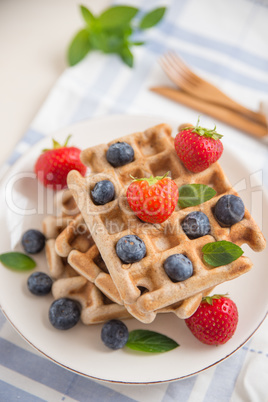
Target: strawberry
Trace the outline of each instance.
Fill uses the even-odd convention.
[[[127,190],[127,199],[130,207],[134,212],[142,221],[152,223],[161,223],[168,219],[176,207],[178,200],[178,189],[176,183],[171,178],[167,177],[167,174],[161,177],[160,176],[145,178],[133,178],[133,182],[129,186]]]
[[[233,335],[236,329],[238,321],[238,311],[235,303],[225,295],[214,295],[205,297],[196,311],[191,317],[185,320],[186,324],[195,337],[202,342],[209,345],[221,345],[227,342]]]
[[[71,136],[69,136],[63,146],[53,139],[53,149],[45,149],[39,157],[36,162],[34,169],[38,179],[45,187],[49,187],[55,190],[59,190],[67,186],[67,176],[70,170],[77,170],[84,176],[86,172],[86,166],[82,164],[80,160],[80,156],[81,150],[75,147],[71,147],[67,146],[69,140]]]
[[[199,118],[196,127],[185,127],[175,136],[175,149],[178,156],[188,170],[195,173],[200,172],[208,168],[212,164],[216,162],[220,157],[223,151],[223,146],[221,141],[222,135],[216,132],[216,126],[211,130],[199,126]]]

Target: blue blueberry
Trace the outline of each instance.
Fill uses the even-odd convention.
[[[27,284],[29,291],[35,295],[41,296],[50,293],[52,285],[52,279],[46,274],[42,272],[34,272],[34,273],[30,275],[27,281]]]
[[[188,237],[193,238],[199,238],[199,237],[207,235],[210,231],[210,225],[208,217],[202,212],[200,211],[195,211],[190,213],[189,213],[184,220],[182,224],[182,228]]]
[[[171,255],[165,260],[164,265],[164,269],[169,278],[174,282],[184,281],[185,280],[192,276],[193,272],[193,266],[191,261],[189,258],[182,254],[174,254],[172,255]]]
[[[91,194],[93,201],[96,205],[104,205],[109,202],[113,200],[115,195],[115,191],[114,186],[112,182],[108,180],[104,180],[95,184],[94,188],[91,192]]]
[[[241,198],[231,194],[229,194],[221,197],[217,202],[215,207],[214,214],[218,222],[223,226],[230,226],[242,220],[245,213],[245,209],[244,204]]]
[[[67,298],[61,298],[54,301],[51,305],[49,311],[49,318],[50,322],[56,329],[65,330],[69,329],[75,326],[78,322],[80,318],[81,311],[81,307],[80,303],[74,300]]]
[[[114,167],[119,167],[127,164],[133,161],[134,159],[134,151],[131,145],[130,145],[125,142],[119,142],[112,144],[109,148],[106,154],[107,161]]]
[[[23,234],[22,239],[22,245],[26,253],[33,254],[34,254],[38,253],[42,251],[45,245],[45,241],[46,241],[44,234],[39,231],[40,230],[30,229]]]
[[[146,247],[142,239],[135,235],[127,235],[121,238],[120,238],[116,245],[116,252],[118,257],[125,263],[133,263],[141,260],[146,254]]]
[[[123,348],[126,343],[128,339],[129,334],[128,329],[122,321],[114,319],[105,323],[101,331],[101,338],[104,344],[108,347],[114,350],[115,350]]]

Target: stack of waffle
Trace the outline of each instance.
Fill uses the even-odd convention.
[[[255,251],[262,251],[265,246],[265,239],[247,209],[243,220],[229,228],[222,228],[213,216],[213,209],[218,199],[225,194],[236,194],[218,163],[214,164],[203,172],[194,174],[189,172],[181,163],[175,152],[170,127],[164,123],[142,132],[132,134],[113,141],[108,144],[92,147],[83,151],[81,155],[82,162],[90,168],[91,173],[85,179],[76,170],[68,174],[68,190],[64,191],[64,196],[57,196],[57,217],[46,217],[44,224],[44,230],[47,237],[47,258],[51,276],[55,279],[52,290],[54,298],[69,297],[80,301],[82,308],[81,320],[86,324],[97,323],[113,318],[121,319],[133,317],[144,323],[151,323],[158,313],[172,312],[184,319],[192,315],[198,307],[203,296],[209,294],[212,288],[221,283],[233,279],[250,270],[252,264],[249,258],[243,256],[228,265],[211,269],[203,260],[202,247],[207,243],[220,240],[227,240],[239,245],[246,243]],[[183,209],[177,208],[168,220],[158,225],[141,222],[133,213],[126,200],[126,191],[131,181],[131,176],[138,177],[161,176],[169,171],[178,188],[183,184],[196,183],[208,185],[214,188],[217,194],[214,198],[200,205]],[[146,246],[146,255],[141,261],[131,264],[123,264],[115,252],[115,245],[120,238],[129,234],[134,234],[141,238]],[[175,283],[170,280],[163,269],[163,263],[169,255],[181,253],[191,259],[194,269],[193,276],[184,281]],[[181,228],[181,224],[186,215],[193,211],[202,211],[208,216],[211,227],[210,234],[196,239],[189,239]],[[114,169],[106,159],[106,153],[110,145],[118,141],[130,144],[134,150],[134,162]],[[90,194],[96,183],[104,179],[113,182],[115,189],[115,199],[105,205],[95,205]]]

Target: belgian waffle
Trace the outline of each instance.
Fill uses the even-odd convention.
[[[54,197],[53,214],[46,216],[42,222],[42,226],[43,232],[47,239],[53,238],[55,239],[68,224],[80,213],[72,196],[71,192],[67,188],[57,192]]]
[[[265,239],[247,209],[242,221],[229,228],[222,228],[214,218],[213,210],[218,198],[229,193],[237,195],[218,163],[213,164],[203,172],[195,174],[191,173],[182,165],[175,152],[170,127],[164,123],[142,132],[129,135],[105,144],[86,149],[81,155],[81,161],[91,169],[92,174],[85,178],[76,171],[70,172],[68,176],[68,186],[99,250],[113,280],[126,307],[131,306],[145,316],[204,292],[221,283],[233,279],[250,270],[252,264],[249,258],[243,256],[230,264],[212,269],[204,263],[201,250],[206,243],[225,239],[240,245],[247,243],[254,251],[261,251],[265,246]],[[172,178],[179,188],[182,184],[197,183],[209,185],[216,190],[217,196],[199,206],[182,209],[176,209],[169,219],[160,225],[147,224],[140,221],[129,208],[125,195],[127,188],[131,181],[130,176],[139,177],[159,176],[171,171]],[[131,264],[123,264],[117,256],[115,250],[115,245],[120,238],[130,233],[139,236],[145,243],[147,252],[145,257],[139,262]],[[173,283],[164,272],[163,263],[168,256],[177,253],[185,254],[192,261],[194,268],[194,275],[183,282]],[[187,213],[201,209],[208,217],[211,225],[211,234],[193,240],[188,238],[181,228],[181,224]],[[135,155],[134,161],[122,167],[113,168],[106,159],[106,153],[110,144],[125,141],[133,147]],[[89,193],[97,182],[108,178],[115,186],[115,199],[106,205],[102,206],[94,205]],[[146,290],[141,293],[141,288]]]
[[[55,241],[49,240],[48,242],[51,246],[53,251],[49,257],[54,259],[49,265],[51,268],[51,274],[54,278],[56,273],[62,273],[64,265],[69,271],[70,266],[75,270],[77,274],[85,278],[89,281],[95,284],[98,289],[107,297],[112,301],[118,304],[124,304],[116,287],[113,282],[105,264],[96,245],[92,241],[90,234],[85,224],[81,215],[78,215],[60,234]],[[186,318],[193,314],[199,305],[203,295],[199,294],[186,300],[156,312],[144,314],[137,309],[136,305],[128,305],[127,309],[132,316],[143,322],[152,322],[157,313],[168,312],[172,312],[180,318]],[[64,291],[63,287],[65,283],[69,286],[67,280],[61,283],[61,291]]]
[[[95,284],[77,273],[69,264],[66,258],[61,257],[56,253],[55,244],[55,239],[49,239],[46,244],[46,253],[50,276],[55,279],[55,280],[52,286],[52,294],[55,299],[66,297],[79,301],[81,305],[81,320],[85,325],[101,323],[114,318],[120,319],[131,318],[131,316],[123,306],[116,303],[111,300],[98,289]]]

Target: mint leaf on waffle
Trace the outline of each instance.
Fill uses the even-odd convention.
[[[198,205],[203,203],[209,200],[215,196],[216,192],[213,188],[203,184],[185,184],[179,188],[179,193],[178,206],[181,208],[185,208]]]
[[[217,267],[229,264],[237,259],[243,254],[243,250],[238,246],[234,243],[223,240],[224,241],[220,241],[208,243],[202,248],[203,256],[205,262],[213,267]]]

